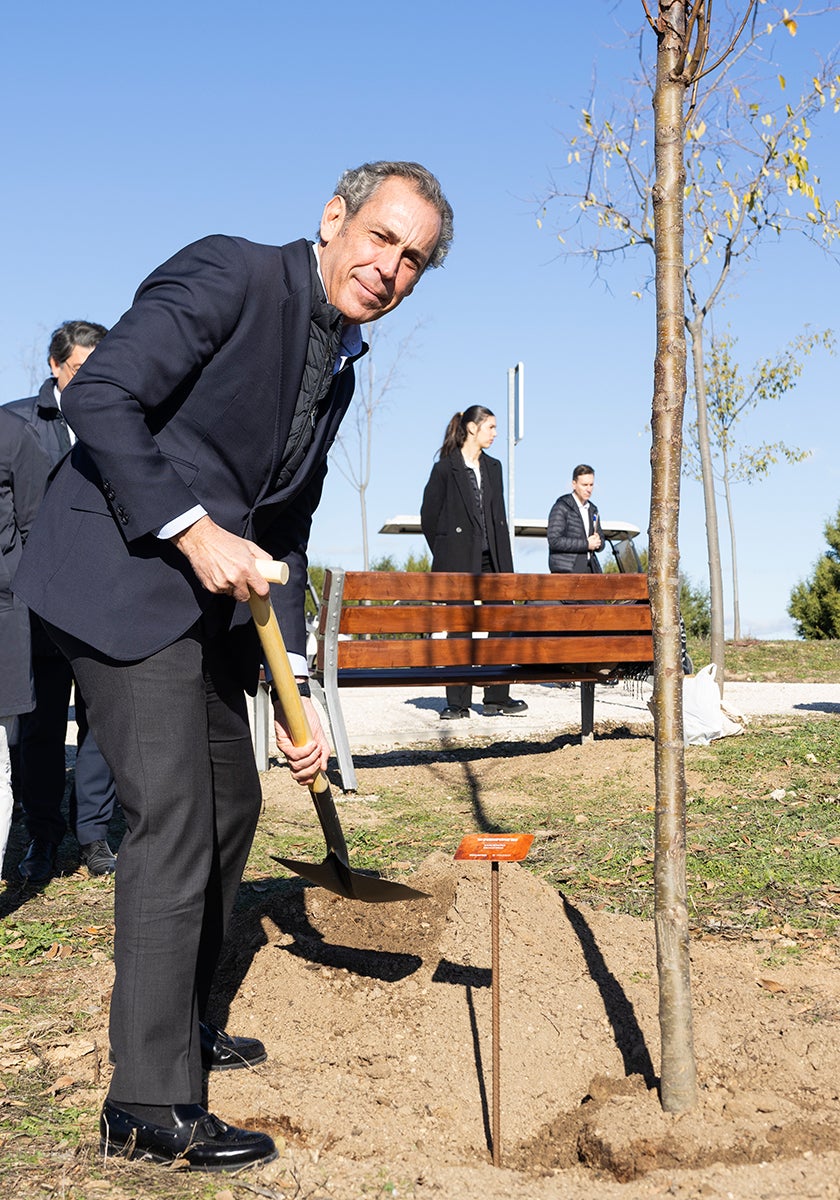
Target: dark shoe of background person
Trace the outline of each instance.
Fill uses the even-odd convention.
[[[254,1038],[230,1036],[209,1023],[200,1022],[199,1027],[202,1068],[206,1071],[218,1071],[253,1067],[267,1060],[267,1053],[262,1042]],[[109,1062],[113,1065],[116,1060],[112,1049],[109,1053]]]
[[[30,843],[25,856],[18,866],[18,873],[22,879],[32,882],[45,882],[52,878],[55,871],[55,866],[58,849],[58,844],[44,839],[34,838]]]
[[[102,876],[112,874],[116,871],[117,860],[109,846],[107,840],[97,840],[90,843],[80,845],[80,852],[81,860],[92,876]]]
[[[439,714],[441,720],[450,720],[466,718],[470,718],[470,709],[453,706],[447,706]]]
[[[519,715],[529,710],[526,701],[509,699],[502,703],[485,703],[483,706],[483,715]]]
[[[200,1022],[200,1039],[202,1063],[203,1068],[208,1071],[219,1071],[252,1067],[267,1060],[267,1053],[262,1042],[254,1038],[230,1036],[209,1023]]]
[[[234,1170],[269,1162],[277,1157],[276,1145],[268,1135],[228,1125],[199,1105],[171,1105],[172,1125],[159,1125],[144,1121],[106,1099],[100,1118],[100,1152],[106,1156],[117,1155],[162,1163],[183,1162],[195,1170],[208,1171]]]

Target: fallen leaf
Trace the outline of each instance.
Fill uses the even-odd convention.
[[[75,1079],[71,1076],[65,1075],[57,1078],[49,1090],[48,1094],[54,1095],[71,1087],[75,1084]]]
[[[13,951],[24,948],[27,945],[25,937],[16,941],[11,943],[5,947],[5,951]]]
[[[0,1010],[6,1012],[15,1013],[19,1013],[23,1010],[18,1006],[14,1005],[3,1002],[0,1002]]]
[[[785,986],[778,982],[771,979],[759,979],[758,982],[760,986],[774,994],[787,992]]]

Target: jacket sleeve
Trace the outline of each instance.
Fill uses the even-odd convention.
[[[15,421],[20,423],[19,436],[13,446],[10,464],[11,486],[14,510],[14,519],[24,543],[31,528],[45,491],[50,470],[50,460],[41,445],[36,432],[28,423],[16,417]]]
[[[226,342],[237,323],[247,289],[247,275],[241,249],[232,238],[212,236],[183,249],[149,276],[139,289],[132,306],[97,347],[63,393],[62,406],[65,416],[91,457],[101,477],[105,494],[129,541],[155,531],[195,506],[195,497],[153,438],[152,429],[187,390],[191,381]]]
[[[560,497],[553,505],[548,518],[547,535],[548,545],[550,553],[579,553],[587,551],[588,547],[587,539],[583,535],[583,525],[578,519],[575,523],[579,528],[579,532],[570,530],[572,514]]]
[[[434,546],[437,535],[439,521],[444,507],[446,489],[439,461],[434,466],[424,491],[421,506],[421,525],[422,531],[430,550],[434,551]]]

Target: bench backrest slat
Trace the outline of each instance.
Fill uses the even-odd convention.
[[[535,639],[522,639],[498,637],[484,639],[458,638],[445,639],[359,640],[340,642],[338,649],[338,669],[360,669],[462,666],[503,666],[510,669],[513,664],[526,666],[531,664],[644,663],[651,661],[651,635],[632,636],[584,635]]]
[[[341,631],[349,635],[427,635],[435,633],[489,632],[532,634],[542,634],[561,626],[564,632],[590,632],[595,623],[592,606],[564,604],[562,615],[549,611],[552,606],[541,604],[509,605],[469,605],[380,605],[346,607],[342,612]],[[617,631],[650,631],[650,609],[646,604],[604,605],[598,610],[597,625],[600,630]]]
[[[344,576],[343,599],[345,604],[353,602],[393,602],[498,601],[648,601],[647,575],[618,574],[588,575],[504,573],[477,575],[462,573],[402,572],[346,572]]]

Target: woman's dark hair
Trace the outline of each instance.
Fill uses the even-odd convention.
[[[473,423],[479,426],[487,419],[495,415],[492,411],[481,405],[474,405],[463,412],[456,413],[450,420],[447,427],[443,443],[438,453],[438,457],[442,458],[459,451],[466,441],[468,424]]]

